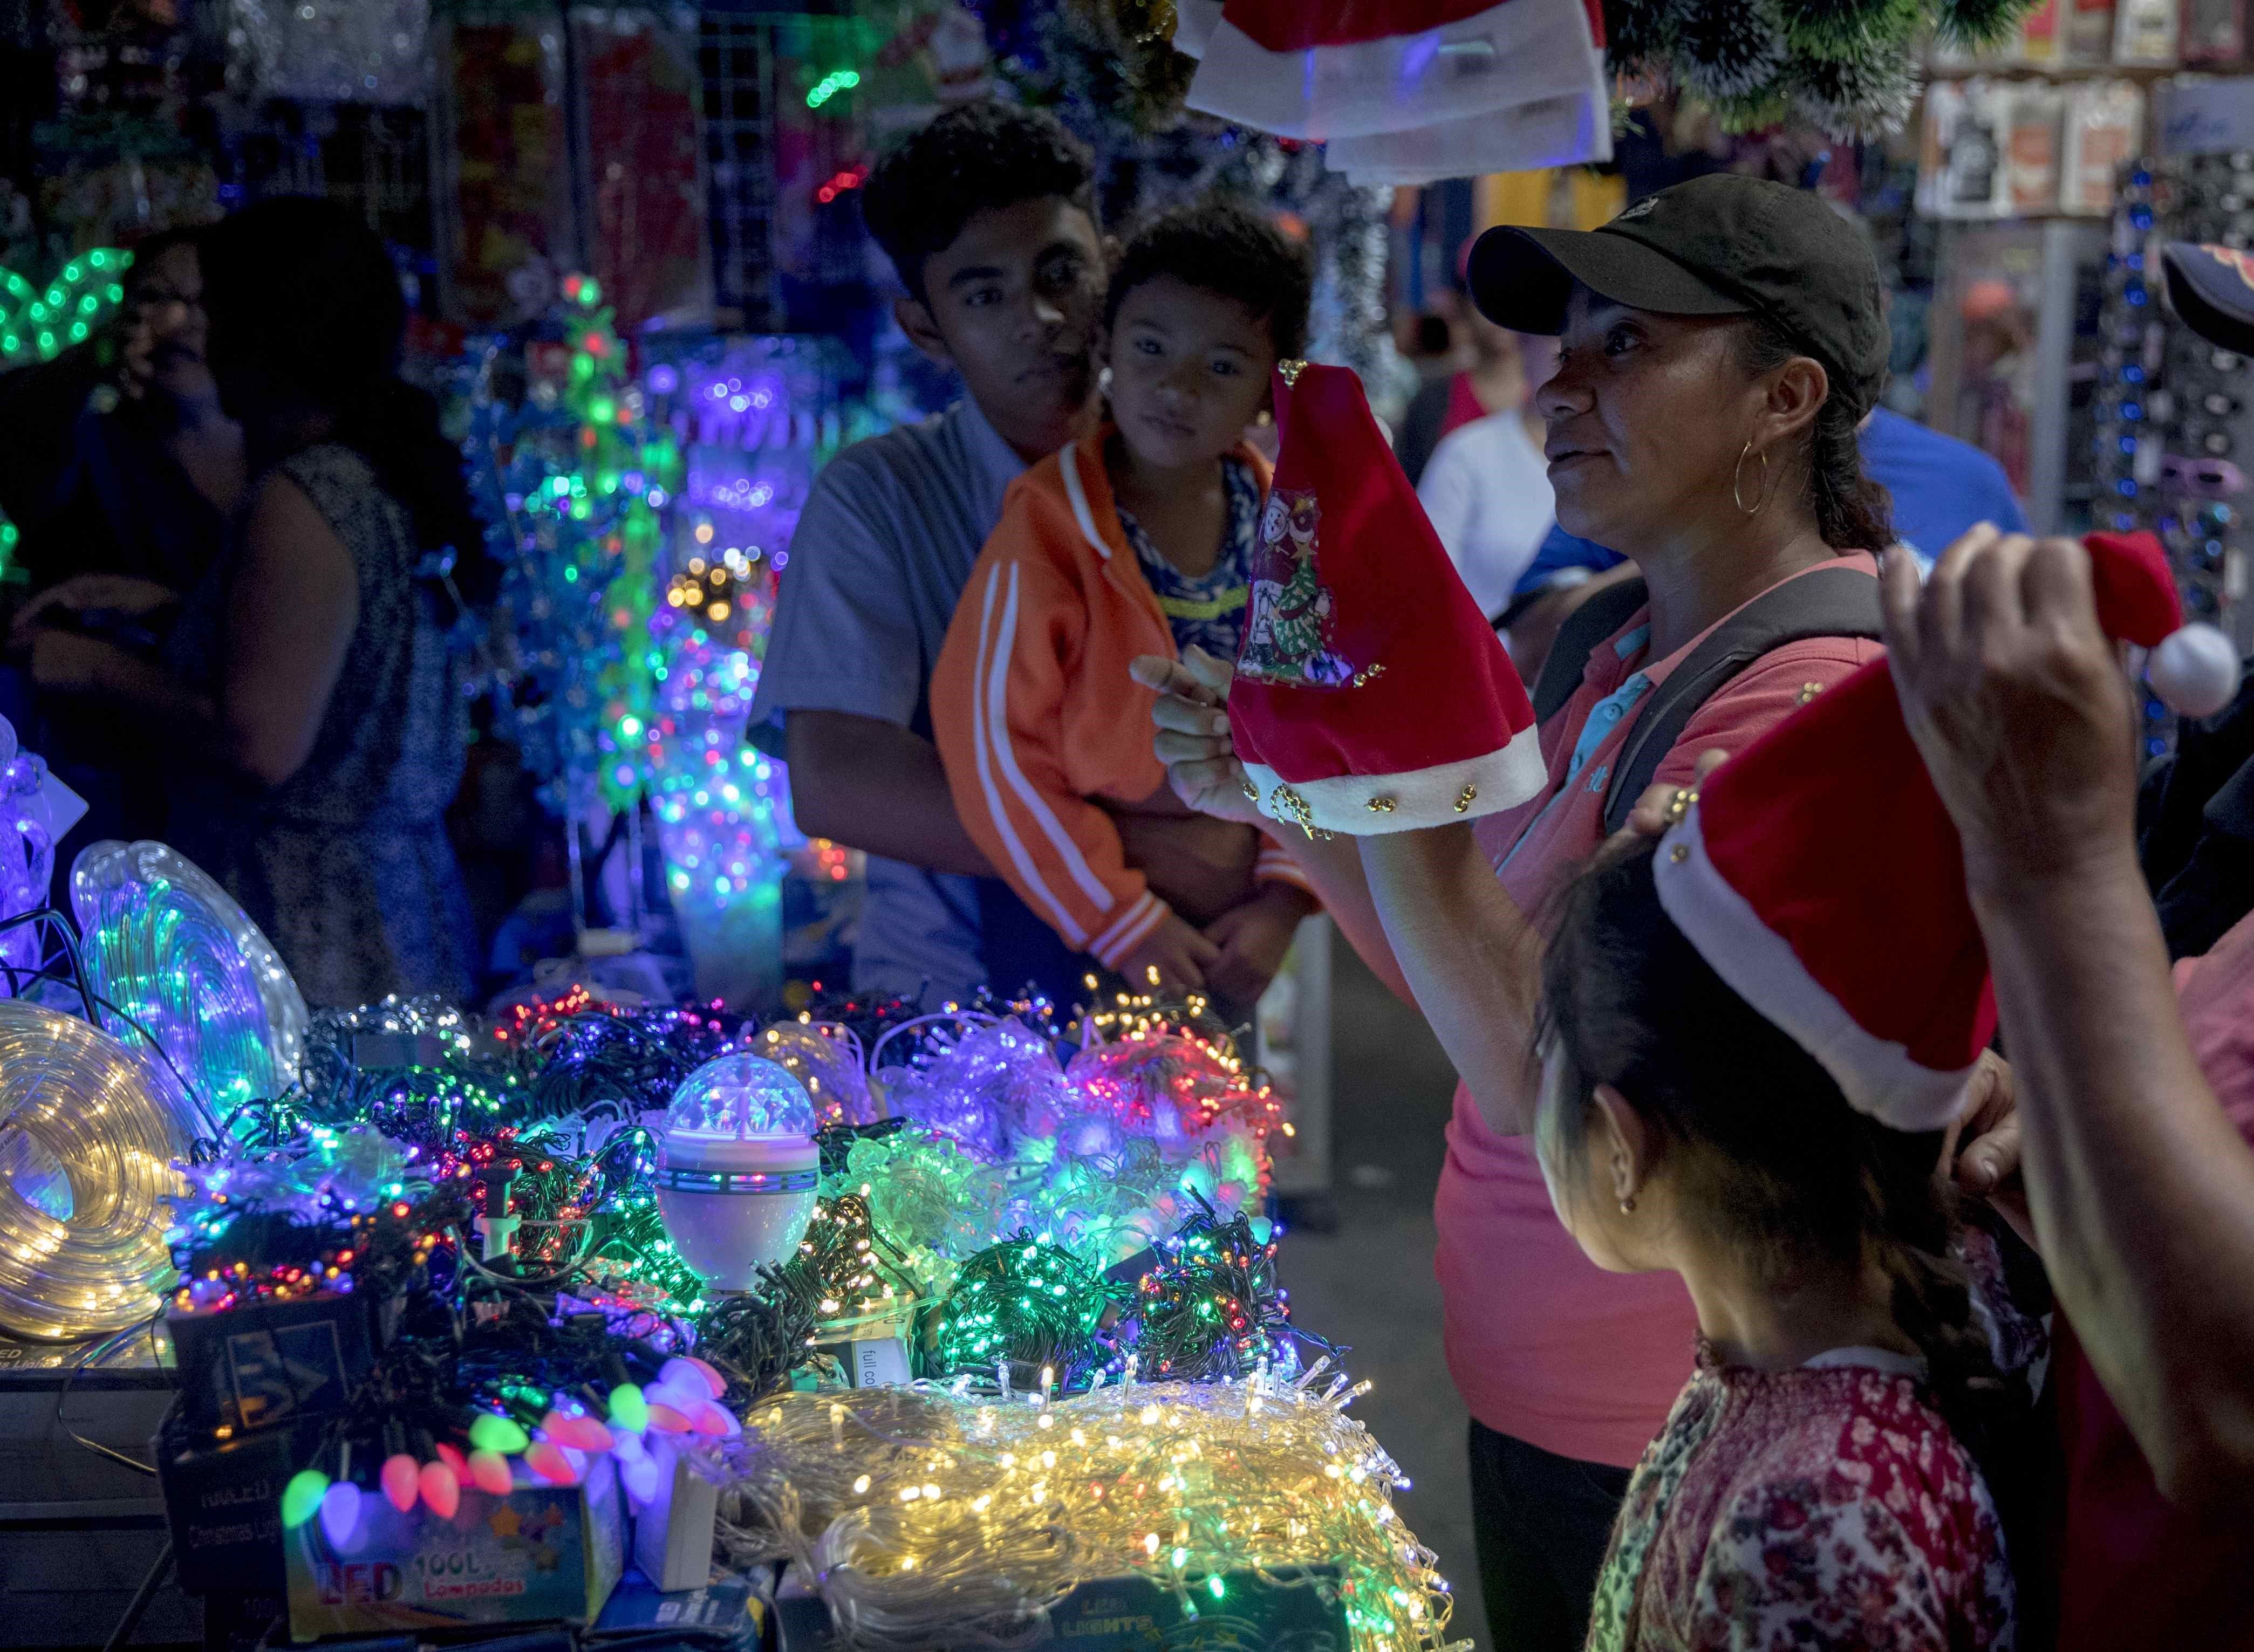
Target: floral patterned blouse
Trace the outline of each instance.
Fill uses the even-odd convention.
[[[1693,1376],[1633,1475],[1594,1599],[1588,1652],[1796,1652],[1822,1648],[1871,1652],[2006,1652],[2014,1643],[2014,1593],[1996,1509],[1981,1475],[1931,1402],[1917,1361],[1877,1349],[1838,1349],[1792,1371],[1771,1373],[1720,1365],[1702,1340]]]

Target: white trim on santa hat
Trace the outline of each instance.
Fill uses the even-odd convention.
[[[1213,36],[1221,25],[1223,10],[1222,0],[1176,0],[1176,27],[1172,44],[1176,51],[1193,59],[1201,59]]]
[[[1421,185],[1440,178],[1609,161],[1612,157],[1609,99],[1600,89],[1583,89],[1500,110],[1398,132],[1334,139],[1325,148],[1326,164],[1359,186]]]
[[[1282,823],[1342,835],[1369,836],[1420,829],[1474,819],[1518,805],[1541,789],[1548,778],[1535,724],[1528,724],[1502,748],[1476,757],[1388,777],[1350,774],[1288,782],[1269,766],[1248,760],[1244,764],[1249,781],[1258,790],[1261,812]],[[1278,796],[1285,788],[1305,805],[1305,819]],[[1372,808],[1373,801],[1390,805]]]
[[[1187,108],[1283,136],[1320,141],[1398,130],[1494,112],[1546,98],[1602,87],[1602,59],[1596,50],[1583,0],[1504,0],[1467,17],[1429,30],[1289,52],[1266,50],[1225,16],[1207,38],[1186,100]]]
[[[1913,1133],[1943,1129],[1959,1116],[1975,1067],[1944,1072],[1916,1063],[1902,1043],[1875,1037],[1807,970],[1787,941],[1767,926],[1754,908],[1730,884],[1707,855],[1696,804],[1665,835],[1653,865],[1661,904],[1704,960],[1728,986],[1816,1059],[1839,1084],[1850,1105],[1894,1128]]]

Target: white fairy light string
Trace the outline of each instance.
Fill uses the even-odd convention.
[[[741,1504],[721,1528],[722,1544],[738,1561],[788,1557],[816,1580],[845,1640],[871,1652],[1026,1639],[1040,1615],[1077,1584],[1131,1573],[1147,1578],[1200,1610],[1224,1610],[1230,1574],[1251,1573],[1281,1586],[1336,1587],[1355,1652],[1469,1652],[1445,1635],[1452,1603],[1432,1555],[1401,1523],[1390,1498],[1405,1477],[1344,1405],[1368,1386],[1338,1377],[1319,1391],[1326,1357],[1290,1385],[1261,1376],[1241,1384],[1124,1384],[1066,1398],[1029,1393],[1023,1403],[978,1398],[933,1384],[784,1395],[751,1412],[744,1440],[725,1449],[727,1486]],[[1335,1581],[1303,1580],[1314,1567],[1336,1567]]]

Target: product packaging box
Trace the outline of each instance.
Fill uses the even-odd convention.
[[[1193,1579],[1186,1603],[1172,1591],[1136,1574],[1093,1581],[1074,1587],[1049,1613],[1049,1631],[1017,1649],[1020,1652],[1348,1652],[1350,1642],[1335,1566],[1278,1568],[1266,1578],[1248,1570],[1223,1573],[1220,1596],[1212,1595],[1208,1579]],[[780,1652],[838,1652],[827,1607],[794,1568],[785,1572],[774,1600]],[[939,1637],[933,1648],[948,1649],[951,1643]]]
[[[318,1419],[221,1439],[174,1415],[169,1418],[151,1445],[174,1547],[179,1589],[190,1594],[284,1592],[284,1572],[279,1502],[286,1481],[317,1450],[323,1425]]]
[[[638,1570],[629,1570],[599,1617],[596,1629],[604,1634],[659,1630],[678,1634],[685,1643],[718,1635],[731,1637],[729,1646],[737,1652],[754,1652],[763,1645],[766,1624],[771,1617],[775,1567],[766,1564],[747,1572],[708,1565],[705,1581],[696,1586],[676,1591],[662,1590]]]
[[[594,1622],[624,1570],[626,1519],[617,1475],[609,1456],[589,1457],[584,1484],[569,1488],[541,1482],[519,1466],[515,1489],[501,1497],[466,1487],[452,1520],[443,1520],[423,1504],[402,1515],[376,1490],[364,1495],[357,1521],[341,1544],[333,1542],[318,1517],[284,1535],[291,1635],[300,1642],[324,1636],[530,1621]]]
[[[710,1577],[715,1544],[718,1486],[696,1474],[669,1439],[662,1436],[649,1447],[655,1467],[655,1495],[634,1512],[632,1560],[646,1580],[662,1593],[698,1588]]]
[[[243,1432],[338,1411],[396,1328],[402,1303],[371,1293],[321,1293],[290,1300],[248,1303],[227,1309],[168,1312],[165,1327],[174,1343],[186,1420],[199,1428]]]

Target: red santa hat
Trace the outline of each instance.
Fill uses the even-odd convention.
[[[1662,841],[1654,867],[1661,904],[1722,979],[1824,1064],[1854,1107],[1899,1130],[1939,1130],[1958,1117],[1972,1071],[1996,1024],[1986,953],[1964,886],[1961,843],[1907,728],[1886,661],[1870,663],[1723,765]],[[2108,634],[2188,664],[2177,681],[2153,672],[2154,688],[2180,710],[2215,709],[2230,700],[2238,662],[2223,642],[2230,683],[2221,682],[2208,626],[2183,626],[2174,583],[2158,541],[2145,533],[2090,538],[2098,615]]]
[[[1515,806],[1547,780],[1527,694],[1504,648],[1448,558],[1348,369],[1290,363],[1277,374],[1274,394],[1282,443],[1251,568],[1250,606],[1228,708],[1235,743],[1265,813],[1310,831],[1364,835],[1434,826]]]

